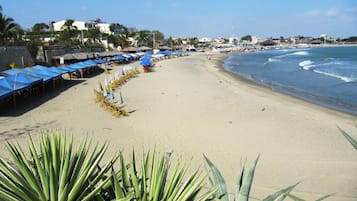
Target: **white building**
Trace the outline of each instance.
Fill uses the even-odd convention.
[[[89,21],[88,22],[84,21],[74,21],[73,24],[73,26],[77,27],[77,30],[86,30],[96,28],[96,27],[99,28],[102,33],[106,33],[111,34],[111,32],[109,28],[110,26],[110,24],[102,23],[97,23]],[[67,20],[63,20],[53,23],[53,27],[54,31],[60,31],[64,29],[62,28],[66,21]]]
[[[228,39],[230,44],[233,44],[238,42],[241,40],[237,37],[229,37]]]
[[[207,43],[212,42],[212,38],[204,37],[202,38],[200,38],[199,41],[201,43]]]
[[[98,27],[99,27],[100,31],[100,32],[109,34],[113,33],[110,31],[110,24],[103,23],[99,23],[95,25]]]

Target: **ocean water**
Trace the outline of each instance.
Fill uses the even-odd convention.
[[[240,53],[234,54],[225,60],[224,67],[226,70],[263,85],[270,87],[274,90],[284,93],[327,107],[337,110],[357,115],[357,46],[352,47],[328,47],[295,49],[284,49],[263,51],[251,53]]]

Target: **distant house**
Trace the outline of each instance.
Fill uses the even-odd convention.
[[[310,43],[313,45],[319,45],[323,43],[321,40],[315,39],[314,41],[313,39]]]
[[[73,26],[77,27],[77,30],[87,30],[97,28],[103,33],[106,33],[111,34],[110,28],[110,24],[104,23],[98,23],[91,21],[74,21],[73,24]],[[60,20],[62,21],[54,22],[53,25],[53,30],[56,31],[61,31],[64,24],[65,24],[66,20]]]
[[[31,66],[34,64],[33,60],[26,46],[0,46],[0,71],[6,70],[10,68],[10,66],[16,67],[20,67]]]
[[[269,39],[267,40],[266,40],[260,43],[260,45],[265,46],[273,46],[277,44],[273,41],[274,40]]]

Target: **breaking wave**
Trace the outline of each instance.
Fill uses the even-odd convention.
[[[314,62],[310,60],[306,60],[299,63],[300,68],[301,67],[305,70],[309,70],[314,67],[316,66],[312,64],[314,63]]]

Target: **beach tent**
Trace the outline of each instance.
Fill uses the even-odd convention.
[[[51,67],[49,67],[48,70],[54,72],[62,74],[61,75],[65,74],[69,72],[68,70],[61,69],[57,67],[53,66]]]
[[[58,66],[60,67],[55,67],[58,69],[62,71],[64,71],[68,73],[72,73],[78,70],[69,66]]]
[[[177,50],[171,53],[174,55],[181,55],[183,52],[181,50]]]
[[[44,80],[41,78],[39,78],[28,75],[24,73],[17,73],[19,74],[14,74],[7,77],[6,78],[10,83],[14,84],[14,88],[15,90],[19,90],[16,85],[24,86],[29,87],[42,82]]]
[[[42,81],[46,83],[54,79],[55,76],[51,73],[46,73],[45,71],[41,71],[31,68],[24,68],[23,71],[24,73],[37,78],[42,78]]]
[[[113,59],[110,60],[115,60],[124,61],[126,58],[124,56],[120,55],[117,55],[111,58]]]
[[[20,73],[16,74],[10,75],[7,77],[2,79],[6,79],[7,82],[10,83],[11,87],[12,87],[13,101],[14,107],[16,107],[16,98],[15,93],[29,88],[34,85],[42,82],[42,78],[38,78],[27,75],[23,73]]]
[[[149,58],[144,58],[146,59],[142,59],[140,62],[141,65],[146,66],[151,66],[152,64],[152,63]]]
[[[97,63],[95,64],[102,64],[107,62],[103,59],[101,58],[93,60]]]
[[[121,56],[125,57],[125,59],[129,62],[131,62],[133,58],[130,54],[124,54]]]
[[[88,60],[81,62],[82,64],[83,65],[87,67],[96,67],[97,63],[93,60]]]
[[[22,73],[24,72],[20,69],[14,68],[13,69],[9,69],[1,72],[3,73],[2,74],[10,75],[19,74],[17,73]]]
[[[36,69],[36,70],[40,71],[45,74],[50,75],[54,78],[56,78],[62,75],[63,73],[60,71],[54,71],[47,67],[39,65],[35,65],[37,66],[33,66],[32,69]]]
[[[77,71],[78,70],[82,70],[88,67],[85,66],[81,64],[83,63],[79,62],[76,62],[78,63],[74,63],[67,66],[69,68],[75,69]]]
[[[148,60],[152,59],[152,55],[147,55],[141,58],[139,59],[142,60]]]
[[[11,85],[7,80],[8,79],[2,78],[0,80],[0,100],[9,96],[13,94],[14,92]]]
[[[138,55],[140,57],[145,56],[147,54],[143,52],[138,52],[134,54]]]
[[[171,55],[171,51],[167,50],[163,51],[160,51],[157,53],[165,56],[167,56]]]

